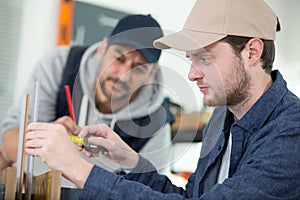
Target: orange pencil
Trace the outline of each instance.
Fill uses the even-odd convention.
[[[74,111],[72,101],[70,90],[69,86],[67,84],[64,88],[65,90],[68,107],[68,111],[69,109],[70,116],[74,122],[76,122],[75,119]]]

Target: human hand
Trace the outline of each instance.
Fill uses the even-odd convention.
[[[64,126],[68,133],[71,134],[77,135],[79,133],[80,129],[72,119],[70,116],[65,116],[61,117],[52,122],[52,123],[56,124],[60,124]]]
[[[2,143],[1,151],[1,155],[0,160],[1,160],[0,165],[1,165],[0,169],[3,169],[9,166],[13,166],[12,165],[15,161],[16,163],[18,151],[19,130],[18,128],[17,128],[13,128],[4,133]]]
[[[25,144],[25,153],[35,156],[40,157],[47,165],[53,169],[61,171],[66,178],[70,180],[78,186],[82,187],[89,173],[92,168],[92,165],[82,158],[76,149],[69,137],[66,129],[63,125],[59,124],[49,123],[30,123],[27,128],[27,133],[25,136],[26,141]]]
[[[4,158],[2,154],[1,149],[0,150],[0,172],[6,168],[10,166],[10,163],[7,162],[5,158]]]
[[[84,137],[88,136],[88,142],[93,145],[103,147],[107,150],[107,154],[103,154],[109,159],[120,164],[122,166],[126,167],[126,168],[130,167],[131,168],[136,166],[138,162],[138,154],[125,143],[117,134],[106,125],[105,124],[101,124],[99,125],[94,125],[86,126],[82,128],[79,134],[80,137]]]

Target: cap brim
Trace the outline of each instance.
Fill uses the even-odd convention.
[[[147,62],[148,63],[156,63],[158,60],[160,56],[160,51],[162,51],[158,49],[153,47],[154,46],[145,46],[142,44],[135,42],[134,41],[120,38],[114,40],[109,42],[109,45],[115,45],[113,44],[122,45],[129,45],[133,47],[134,49],[139,51],[143,56]]]
[[[166,49],[173,48],[179,50],[186,51],[199,49],[207,46],[227,36],[228,35],[209,33],[199,32],[197,31],[184,30],[177,32],[163,37],[154,41],[153,46],[159,49]]]
[[[158,60],[160,56],[161,52],[161,50],[154,48],[153,43],[154,40],[163,36],[161,29],[158,27],[140,27],[142,28],[137,28],[124,31],[113,35],[108,38],[108,45],[118,44],[119,45],[123,44],[124,45],[129,45],[133,47],[141,52],[148,63],[156,63]]]

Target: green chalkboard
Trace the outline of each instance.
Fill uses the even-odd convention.
[[[99,6],[87,3],[81,2],[76,1],[75,4],[73,20],[72,43],[79,45],[90,45],[96,42],[101,41],[103,37],[108,36],[119,20],[121,18],[128,14],[128,13],[106,8]]]

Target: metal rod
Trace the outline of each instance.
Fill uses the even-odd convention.
[[[34,163],[34,156],[30,155],[27,155],[27,162],[26,175],[25,194],[25,199],[27,200],[31,200],[32,190],[33,181]],[[33,115],[32,122],[37,122],[38,118],[38,114],[39,96],[40,85],[39,81],[36,81],[35,88],[34,104],[33,109]]]

